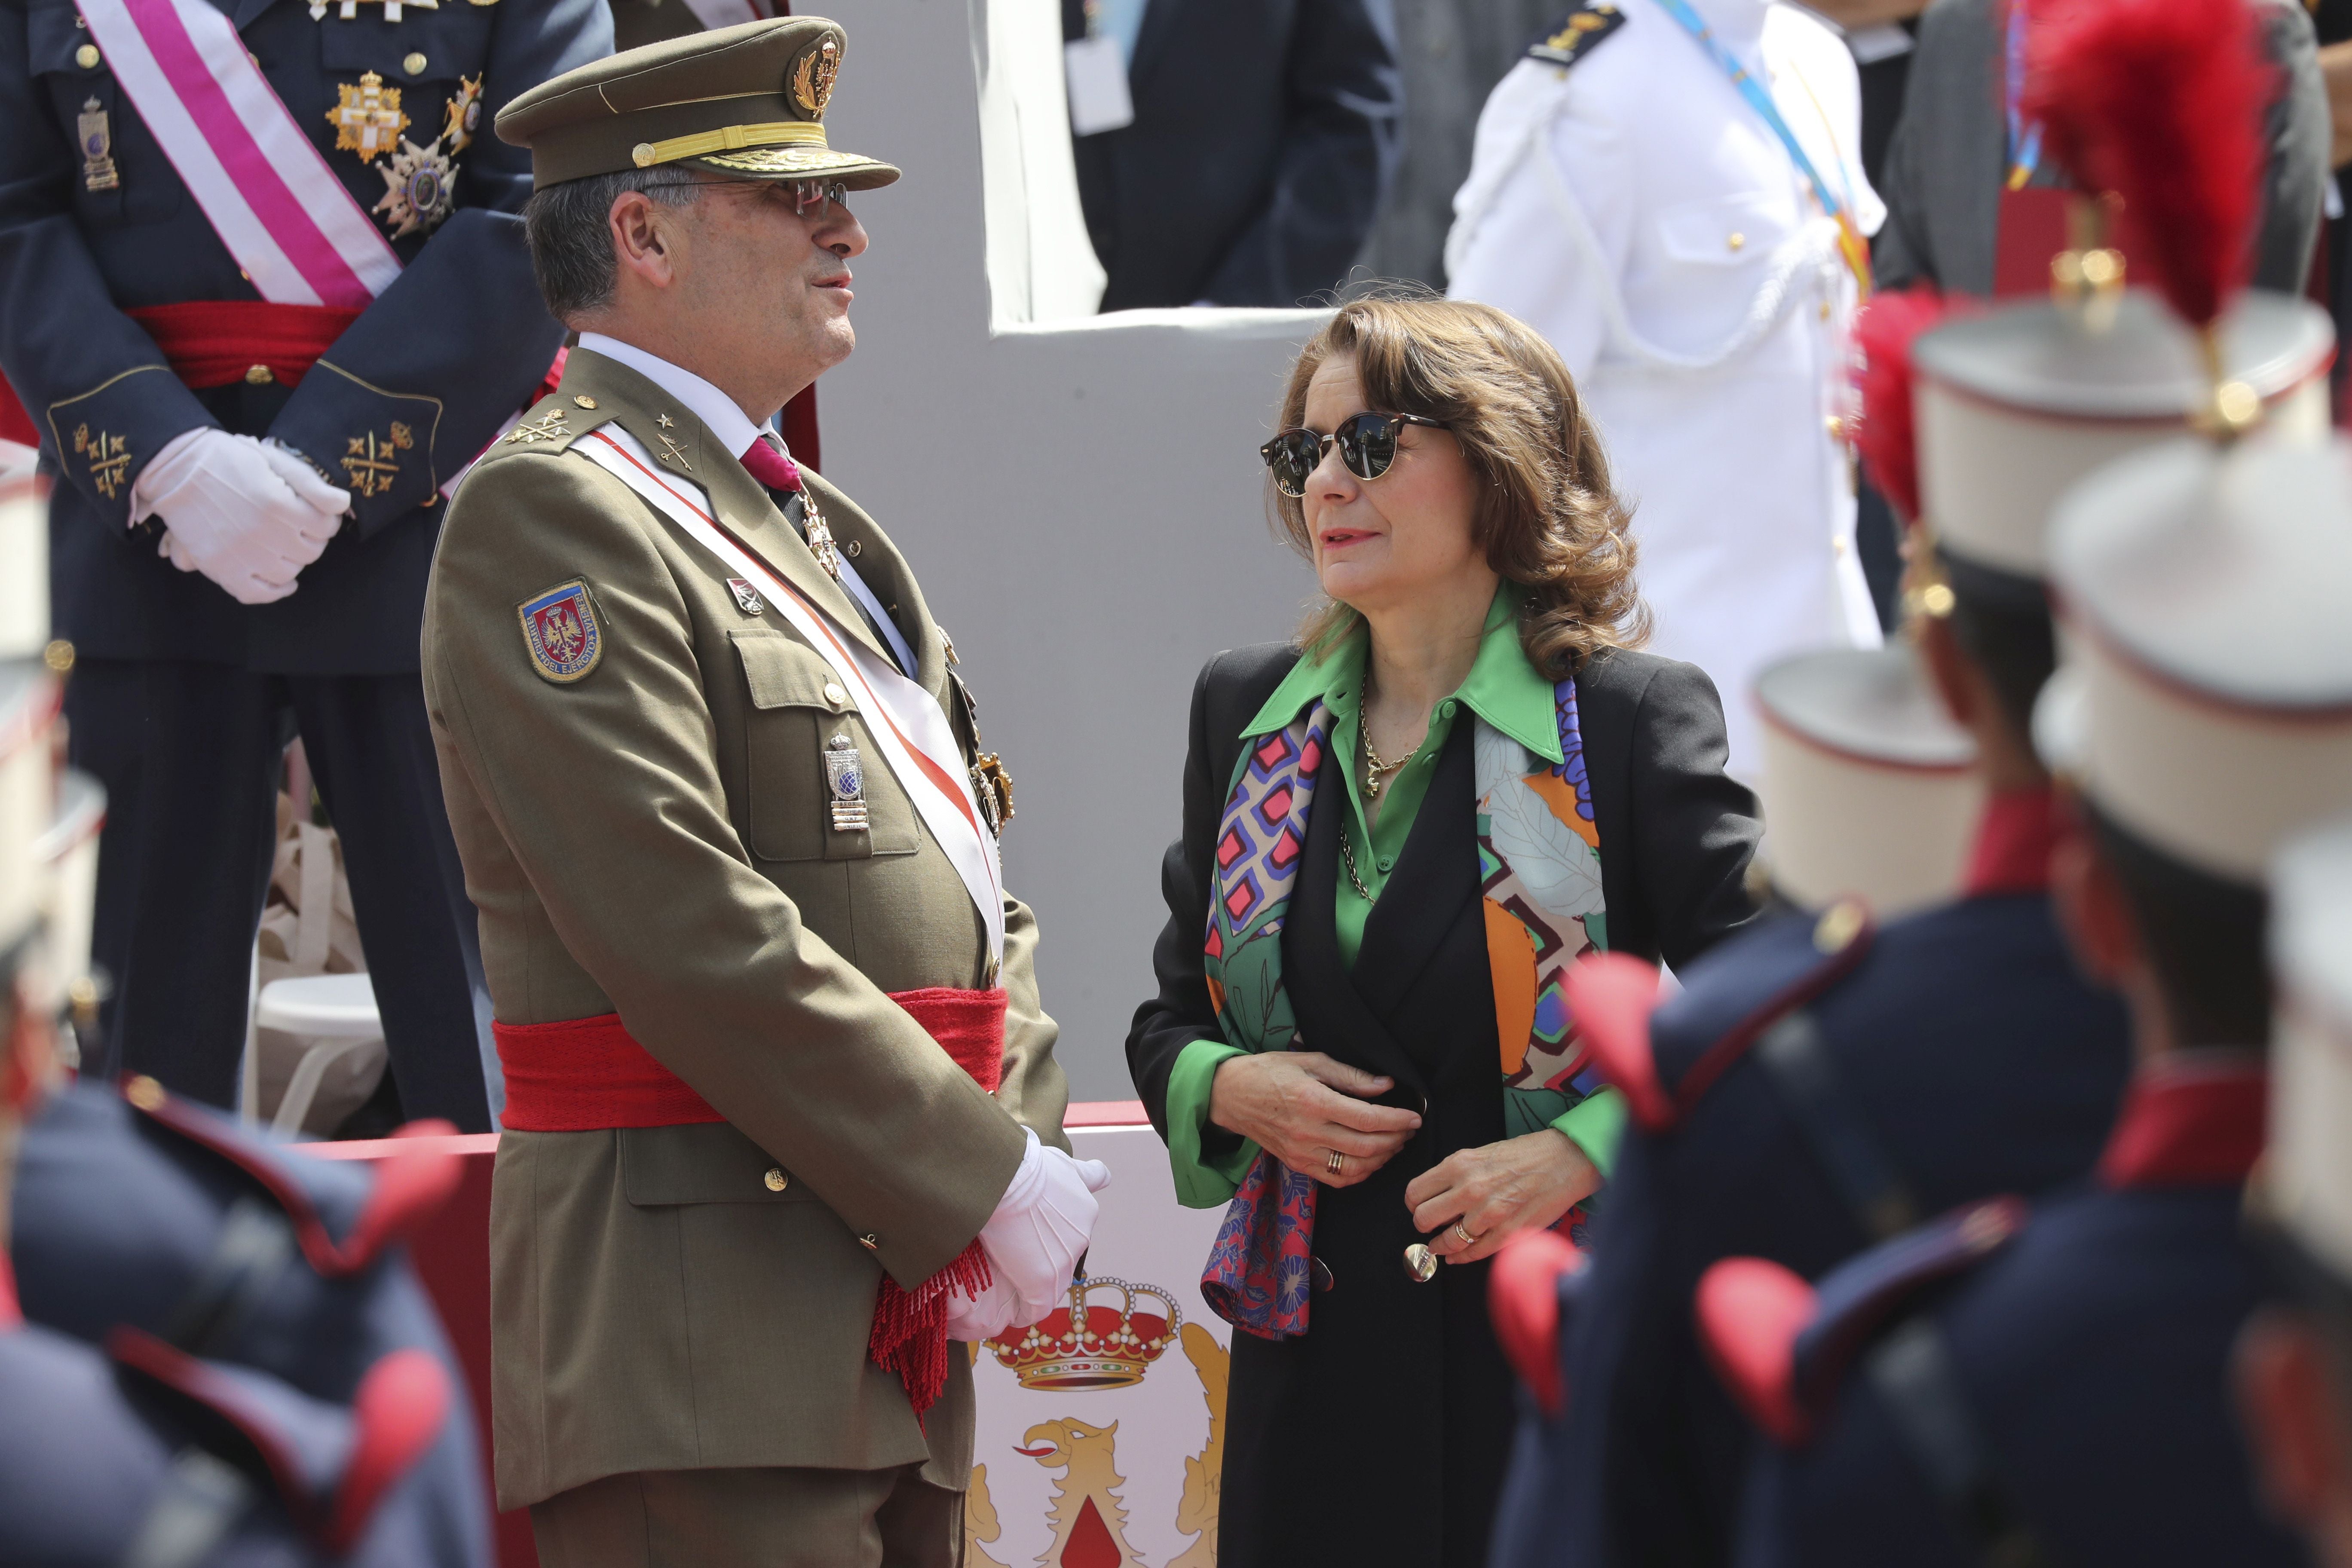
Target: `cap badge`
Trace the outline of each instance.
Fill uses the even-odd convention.
[[[792,83],[793,96],[801,108],[814,119],[821,121],[836,79],[839,67],[839,49],[837,41],[828,36],[817,48],[803,56],[793,69]]]
[[[575,682],[593,671],[602,658],[601,636],[585,580],[575,579],[518,605],[518,614],[532,665],[544,679],[562,685]]]

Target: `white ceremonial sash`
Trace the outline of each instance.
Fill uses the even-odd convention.
[[[763,592],[799,636],[819,653],[855,700],[886,762],[962,880],[987,929],[992,974],[1001,969],[1004,935],[1003,897],[997,842],[982,823],[963,758],[943,710],[932,695],[851,636],[845,635],[754,553],[735,541],[705,506],[698,486],[690,490],[653,467],[649,454],[623,428],[609,426],[590,433],[569,447],[605,468],[661,511],[693,540]]]
[[[402,270],[395,253],[296,122],[249,55],[228,16],[205,0],[76,0],[79,10],[117,79],[218,235],[266,301],[363,310]]]

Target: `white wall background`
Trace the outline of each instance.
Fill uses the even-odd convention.
[[[1150,988],[1150,948],[1165,917],[1157,885],[1160,856],[1177,833],[1190,685],[1202,660],[1222,648],[1286,637],[1314,586],[1307,568],[1268,533],[1258,458],[1290,357],[1322,319],[1312,311],[1174,310],[1089,315],[1102,283],[1080,216],[1068,148],[1056,0],[804,0],[795,10],[830,15],[847,29],[849,49],[827,121],[834,143],[900,164],[905,179],[856,202],[873,247],[856,265],[857,353],[818,384],[824,471],[874,515],[908,553],[980,702],[984,737],[1015,775],[1019,816],[1003,842],[1009,886],[1037,910],[1043,931],[1040,973],[1076,1099],[1131,1099],[1122,1049],[1129,1018]]]

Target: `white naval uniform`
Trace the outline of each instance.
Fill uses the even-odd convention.
[[[1709,54],[1654,0],[1615,0],[1626,20],[1570,68],[1522,58],[1485,105],[1446,252],[1453,297],[1492,302],[1542,331],[1564,357],[1603,437],[1617,489],[1633,507],[1640,585],[1656,617],[1651,650],[1705,668],[1725,700],[1733,771],[1753,779],[1761,760],[1752,688],[1759,668],[1790,651],[1827,645],[1876,646],[1881,635],[1853,544],[1854,500],[1847,453],[1829,423],[1847,409],[1847,331],[1858,297],[1831,221],[1781,142]],[[1851,56],[1834,31],[1792,5],[1764,0],[1690,0],[1721,41],[1751,68],[1759,64],[1781,115],[1865,235],[1885,216],[1859,163],[1859,86]]]

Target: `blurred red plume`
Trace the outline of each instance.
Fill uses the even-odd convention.
[[[2174,309],[2195,327],[2210,326],[2251,270],[2252,231],[2263,185],[2266,109],[2276,89],[2276,73],[2263,53],[2255,6],[2245,0],[2060,0],[2034,5],[2028,77],[2021,108],[2042,124],[2047,148],[2084,190],[2118,193],[2134,219],[2133,265],[2146,268]]]
[[[1929,284],[1874,294],[1858,314],[1853,330],[1857,359],[1854,380],[1861,405],[1853,436],[1855,447],[1874,485],[1907,523],[1918,518],[1919,501],[1913,397],[1913,341],[1951,313],[1946,300]]]

